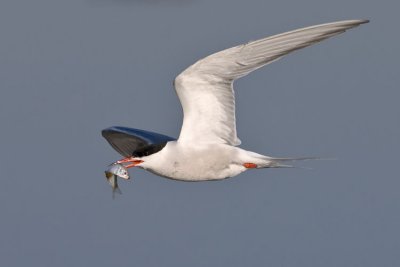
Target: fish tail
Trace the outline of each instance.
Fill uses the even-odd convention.
[[[115,198],[116,193],[120,195],[122,194],[122,191],[118,188],[120,187],[114,187],[112,191],[112,199],[116,199]]]

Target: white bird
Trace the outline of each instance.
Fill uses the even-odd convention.
[[[368,20],[346,20],[303,28],[268,37],[230,48],[213,54],[198,61],[178,75],[173,83],[182,106],[184,116],[182,128],[178,139],[146,131],[122,127],[113,127],[103,130],[102,134],[113,147],[126,158],[116,162],[126,164],[126,167],[137,167],[142,168],[160,176],[177,180],[190,181],[218,180],[235,176],[249,169],[258,168],[281,167],[292,167],[283,163],[296,158],[275,158],[238,148],[241,142],[237,136],[235,117],[235,100],[233,86],[235,80],[248,74],[253,71],[274,61],[291,52],[308,46],[344,32],[349,29],[368,22]]]

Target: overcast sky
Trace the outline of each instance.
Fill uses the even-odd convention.
[[[232,0],[1,0],[0,5],[0,115],[1,129],[0,152],[1,181],[0,192],[0,266],[22,266],[105,266],[305,266],[400,266],[400,208],[399,186],[400,115],[398,1],[346,0],[327,1],[313,0],[250,0],[246,1]],[[102,129],[116,124],[178,136],[182,119],[181,108],[172,86],[173,78],[196,60],[216,51],[269,35],[293,29],[343,19],[371,19],[370,23],[288,56],[236,82],[238,132],[243,148],[272,156],[320,156],[337,158],[333,161],[304,162],[300,165],[313,169],[282,169],[249,171],[237,177],[219,182],[187,183],[164,179],[139,169],[131,169],[131,181],[120,181],[122,195],[113,200],[103,172],[107,165],[120,157],[99,134]]]

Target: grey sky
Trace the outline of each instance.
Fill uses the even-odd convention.
[[[349,0],[325,1],[310,0],[298,1],[230,1],[192,0],[181,5],[178,0],[147,5],[140,1],[51,0],[21,1],[2,0],[0,4],[0,117],[2,128],[0,144],[2,181],[0,189],[0,266],[333,266],[400,266],[399,168],[399,70],[398,1]],[[123,195],[113,201],[103,173],[107,165],[120,157],[101,137],[100,130],[111,125],[123,125],[178,136],[181,123],[181,108],[172,87],[173,78],[186,67],[210,53],[258,38],[309,25],[344,19],[371,19],[368,24],[317,45],[295,53],[236,82],[238,133],[244,148],[272,156],[316,156],[336,157],[335,161],[305,162],[314,170],[291,169],[249,171],[237,177],[220,182],[188,183],[167,180],[141,170],[131,170],[131,182],[119,182]]]

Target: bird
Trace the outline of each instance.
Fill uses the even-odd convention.
[[[275,61],[292,52],[314,44],[344,32],[347,30],[369,22],[368,20],[344,20],[302,28],[260,39],[217,52],[199,60],[179,74],[174,81],[174,87],[183,109],[183,123],[178,139],[161,134],[138,129],[119,126],[114,126],[102,130],[102,135],[116,151],[120,153],[124,158],[115,162],[123,165],[127,168],[138,167],[162,177],[182,181],[202,181],[219,180],[233,177],[249,169],[276,168],[293,167],[286,162],[309,159],[309,157],[297,158],[280,158],[267,156],[240,148],[241,142],[237,135],[235,113],[234,81],[262,67]]]

